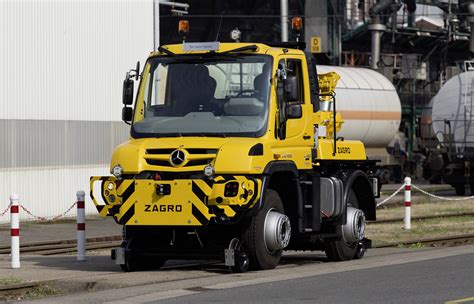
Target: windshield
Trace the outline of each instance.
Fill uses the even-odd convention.
[[[131,134],[135,137],[164,136],[261,136],[266,124],[268,113],[268,102],[269,98],[272,60],[270,56],[260,55],[216,55],[200,56],[158,57],[150,59],[145,70],[135,111],[135,116]]]

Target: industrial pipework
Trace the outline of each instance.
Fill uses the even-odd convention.
[[[382,22],[380,14],[387,9],[388,9],[393,2],[392,0],[381,0],[372,6],[369,11],[372,21],[368,28],[371,32],[371,55],[372,53],[371,68],[374,69],[378,69],[378,62],[380,61],[381,45],[381,38],[383,33],[386,29],[386,27]]]
[[[474,52],[474,3],[472,2],[470,2],[467,6],[467,10],[469,14],[468,18],[467,16],[467,21],[469,22],[471,31],[470,32],[470,51],[472,56]]]
[[[370,8],[369,12],[371,19],[371,23],[368,28],[371,32],[371,55],[372,53],[371,68],[374,69],[378,69],[378,64],[380,60],[381,52],[381,40],[382,36],[386,29],[386,23],[388,18],[383,16],[388,13],[392,14],[392,33],[394,33],[396,29],[396,19],[396,13],[401,6],[400,1],[396,0],[380,0]],[[414,13],[416,9],[416,1],[412,0],[406,0],[407,8],[409,12],[409,25],[412,26],[414,25]]]
[[[288,40],[288,0],[282,0],[280,1],[281,9],[281,41],[283,42],[287,42]]]
[[[378,62],[380,61],[381,47],[381,38],[383,34],[383,33],[386,29],[385,25],[380,23],[380,16],[375,16],[375,18],[373,18],[373,23],[369,25],[368,29],[371,31],[371,55],[372,53],[371,68],[374,69],[378,69]]]

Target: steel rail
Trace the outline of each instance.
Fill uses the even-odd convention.
[[[15,299],[15,295],[25,294],[25,293],[41,286],[45,282],[28,282],[24,283],[20,283],[5,285],[0,285],[0,301],[6,301]]]
[[[418,220],[425,220],[441,218],[454,217],[470,216],[474,216],[474,212],[462,212],[464,213],[446,214],[430,215],[411,217],[412,222],[413,221]],[[388,223],[399,222],[403,221],[403,218],[386,218],[388,219],[383,219],[374,221],[370,221],[367,223],[372,224],[379,224]]]
[[[449,247],[462,245],[474,243],[474,234],[465,234],[463,235],[459,235],[443,237],[418,239],[407,241],[391,243],[378,245],[373,246],[373,248],[387,248],[400,247],[414,245],[421,245],[424,247]]]
[[[74,239],[69,239],[65,240],[52,240],[46,241],[21,244],[20,249],[20,253],[26,253],[31,254],[33,253],[43,255],[50,255],[66,253],[70,253],[76,251],[77,241]],[[90,237],[86,239],[86,250],[108,249],[120,246],[121,241],[122,239],[121,235],[110,235],[106,236]],[[10,245],[5,245],[0,247],[0,254],[10,254]]]
[[[433,238],[428,238],[416,239],[407,241],[390,243],[378,245],[374,245],[373,248],[385,248],[407,246],[420,244],[426,247],[450,246],[454,246],[474,243],[474,234],[466,234],[462,235]],[[45,256],[62,254],[75,252],[77,248],[75,243],[70,240],[63,240],[61,241],[50,241],[25,244],[21,247],[21,252],[30,254],[45,255]],[[98,250],[114,248],[120,246],[121,240],[121,236],[119,235],[113,236],[88,238],[86,245],[86,250]],[[9,248],[2,247],[0,250],[0,254],[9,254]]]

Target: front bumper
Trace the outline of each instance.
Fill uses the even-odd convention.
[[[90,177],[91,197],[101,217],[113,216],[117,223],[124,225],[187,226],[205,226],[211,221],[226,223],[235,221],[244,211],[252,208],[259,200],[261,193],[262,183],[261,179],[242,176],[219,176],[211,180],[194,179],[162,180],[129,179],[119,180],[112,176],[99,177],[99,176]],[[99,192],[103,202],[98,201],[97,192]],[[228,192],[230,188],[234,189],[231,197]]]

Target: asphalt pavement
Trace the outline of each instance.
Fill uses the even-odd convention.
[[[405,264],[350,271],[276,282],[241,287],[222,290],[206,290],[192,295],[165,300],[160,303],[287,303],[433,303],[442,303],[455,300],[470,299],[467,303],[474,303],[474,253],[444,258]]]
[[[93,256],[83,263],[74,262],[70,257],[26,257],[21,270],[8,270],[6,262],[0,261],[0,270],[9,277],[35,276],[51,277],[59,275],[61,284],[73,286],[77,289],[71,294],[26,301],[30,303],[155,303],[223,303],[291,303],[298,302],[321,303],[442,303],[448,301],[474,298],[474,244],[450,248],[392,249],[390,251],[372,250],[363,259],[344,262],[327,262],[320,254],[310,253],[294,253],[284,258],[284,263],[273,270],[250,272],[242,274],[231,274],[221,265],[203,265],[196,267],[189,267],[130,273],[121,273],[111,261],[106,261],[104,256]],[[58,260],[63,261],[59,266]]]

